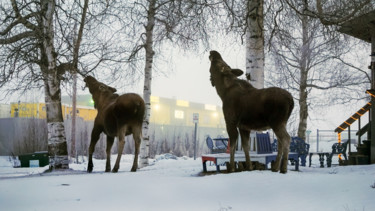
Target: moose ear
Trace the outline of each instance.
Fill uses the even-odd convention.
[[[231,70],[232,74],[233,74],[238,77],[242,75],[244,72],[242,70],[238,69],[233,69]]]
[[[106,87],[104,85],[100,85],[99,88],[100,89],[98,90],[105,91]]]
[[[112,87],[109,87],[110,89],[113,93],[117,92],[117,89]]]

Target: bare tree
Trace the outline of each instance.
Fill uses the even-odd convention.
[[[357,16],[368,12],[374,8],[375,4],[372,0],[317,0],[282,0],[299,15],[309,16],[310,17],[319,19],[321,23],[327,26],[331,26],[336,27],[341,25],[352,18]],[[306,5],[303,11],[300,9],[301,5]]]
[[[118,6],[120,12],[117,14],[117,17],[129,17],[123,21],[123,29],[132,40],[132,50],[129,57],[129,62],[138,63],[143,60],[144,68],[144,81],[143,96],[146,106],[146,114],[143,125],[143,139],[141,147],[140,160],[140,167],[148,166],[149,150],[149,124],[151,105],[150,99],[151,93],[151,87],[152,75],[154,67],[154,59],[159,55],[154,52],[160,52],[161,45],[166,44],[179,45],[182,49],[193,50],[195,46],[203,40],[207,39],[206,27],[200,27],[207,23],[202,14],[203,12],[202,7],[207,5],[203,2],[197,1],[150,0],[145,0],[141,1],[135,1],[125,2]],[[144,53],[142,57],[141,52]]]
[[[59,72],[60,68],[57,61],[54,40],[54,14],[56,6],[55,1],[42,0],[38,2],[17,2],[14,0],[10,2],[2,3],[1,7],[2,13],[1,19],[2,25],[0,34],[1,36],[0,43],[2,46],[2,53],[3,61],[1,86],[3,86],[10,80],[12,76],[21,77],[20,81],[28,87],[33,86],[33,81],[41,80],[44,86],[48,129],[48,144],[49,154],[53,157],[51,167],[54,168],[68,168],[68,155],[61,106],[61,91],[60,86],[61,80]],[[24,68],[32,71],[28,72],[22,71]],[[40,72],[36,69],[39,68]]]
[[[309,107],[319,105],[328,105],[334,101],[342,103],[345,98],[352,93],[359,95],[359,88],[369,82],[369,77],[366,72],[348,62],[344,62],[348,54],[353,48],[348,41],[344,43],[343,35],[330,36],[325,35],[323,26],[318,19],[305,15],[306,11],[310,8],[308,1],[304,1],[293,9],[291,9],[282,4],[274,5],[278,12],[275,12],[273,17],[269,19],[267,25],[272,32],[272,42],[270,42],[270,48],[271,54],[275,60],[275,68],[270,72],[269,83],[273,85],[283,86],[293,92],[299,106],[299,111],[298,136],[304,139],[306,138],[307,121],[309,116]],[[315,90],[320,90],[320,95],[327,95],[331,100],[323,98],[313,94]],[[337,94],[345,90],[345,95]],[[284,10],[279,10],[281,6]],[[328,90],[330,92],[322,92]],[[357,93],[353,92],[356,89]]]
[[[227,20],[229,23],[226,27],[228,31],[238,34],[243,42],[245,36],[246,56],[246,78],[254,87],[259,88],[264,88],[264,63],[265,59],[264,48],[264,26],[263,22],[264,16],[264,0],[245,0],[239,1],[227,0],[222,1],[224,5],[223,9],[227,14]]]
[[[100,26],[104,26],[102,18],[107,9],[107,3],[96,2],[90,4],[87,0],[81,6],[80,1],[66,2],[55,0],[25,1],[20,2],[14,0],[0,3],[0,19],[2,23],[0,27],[0,88],[6,87],[9,93],[19,90],[29,90],[35,88],[44,88],[46,106],[48,131],[48,150],[52,158],[51,168],[68,168],[68,154],[61,107],[61,83],[69,80],[72,70],[83,69],[87,67],[85,74],[99,67],[115,63],[122,62],[119,51],[108,51],[116,45],[98,41],[104,37],[97,34]],[[87,27],[87,36],[82,40],[83,27]],[[73,33],[76,24],[80,26],[78,33]],[[73,39],[72,34],[78,35]],[[82,52],[79,47],[83,46]],[[113,37],[104,39],[108,40]]]

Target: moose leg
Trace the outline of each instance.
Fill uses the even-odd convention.
[[[276,160],[271,167],[271,170],[274,172],[278,172],[280,168],[280,165],[282,153],[282,142],[278,135],[277,137],[277,146],[278,148],[277,153]]]
[[[105,172],[110,172],[111,168],[111,149],[113,145],[114,141],[114,137],[107,136],[106,154],[107,157],[106,162],[106,167]]]
[[[287,173],[287,167],[289,150],[290,142],[290,137],[287,131],[286,130],[285,126],[284,126],[274,131],[278,139],[278,152],[275,165],[273,169],[271,170],[277,172],[279,169],[280,167],[280,173]],[[280,166],[281,163],[281,168]]]
[[[117,173],[120,165],[120,162],[122,154],[124,148],[125,142],[126,127],[124,127],[120,129],[118,133],[119,144],[118,145],[118,154],[115,165],[112,171],[112,172]]]
[[[289,150],[291,139],[285,127],[282,129],[283,137],[283,151],[282,162],[281,166],[280,173],[287,173],[287,167],[289,154]],[[300,161],[295,161],[298,162]]]
[[[89,160],[87,170],[87,172],[91,173],[93,169],[93,163],[92,158],[95,148],[95,146],[100,137],[100,133],[102,132],[101,128],[94,126],[93,130],[92,131],[90,144],[89,149]]]
[[[238,132],[236,127],[235,126],[231,126],[227,124],[227,131],[229,136],[230,142],[230,157],[229,168],[226,170],[230,173],[235,171],[235,163],[234,161],[236,148],[237,144]]]
[[[246,162],[245,170],[251,171],[253,169],[249,154],[250,148],[249,140],[250,138],[250,131],[244,130],[245,129],[240,129],[241,142],[245,156]]]
[[[133,165],[131,169],[132,172],[136,172],[136,171],[138,167],[138,158],[139,152],[141,141],[141,129],[142,129],[141,127],[138,129],[133,130],[133,136],[135,143],[135,151],[134,156]]]

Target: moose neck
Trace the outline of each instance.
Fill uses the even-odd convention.
[[[237,84],[236,81],[239,80],[234,77],[226,76],[222,74],[224,73],[211,73],[211,78],[213,81],[213,85],[214,85],[219,96],[222,100],[226,97],[227,93],[234,87],[238,85]]]
[[[94,95],[93,94],[93,98],[95,105],[96,109],[99,111],[100,111],[110,104],[110,103],[116,99],[117,94],[107,93],[102,93]]]

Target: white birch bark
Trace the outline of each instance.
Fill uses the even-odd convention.
[[[297,135],[304,140],[306,140],[307,121],[308,115],[308,107],[307,100],[308,96],[307,89],[308,67],[307,60],[309,57],[310,46],[309,45],[309,30],[308,32],[309,26],[308,17],[306,16],[302,16],[301,20],[302,32],[302,39],[301,54],[302,52],[300,63],[300,77],[299,100],[299,116],[300,120],[299,122]],[[305,2],[305,6],[307,9],[307,5]]]
[[[151,111],[151,104],[150,100],[151,92],[152,70],[153,64],[153,58],[154,54],[153,47],[153,33],[155,22],[155,10],[156,0],[149,1],[148,14],[148,21],[146,27],[146,40],[145,46],[146,56],[145,69],[144,90],[143,97],[145,102],[146,110],[146,114],[143,123],[143,128],[142,133],[143,139],[141,144],[140,157],[140,162],[139,164],[140,168],[144,167],[149,165],[148,158],[149,160],[149,123]]]
[[[252,85],[257,88],[264,88],[264,45],[263,22],[263,0],[252,0],[247,4],[249,5],[248,10],[248,15],[247,19],[248,23],[248,27],[246,33],[246,74],[247,80],[249,80]]]
[[[61,103],[61,96],[60,81],[58,78],[54,45],[53,39],[54,37],[53,20],[53,16],[55,8],[55,1],[51,0],[42,0],[42,5],[46,7],[46,12],[43,18],[43,35],[45,36],[43,40],[43,47],[45,56],[48,63],[46,68],[44,68],[45,82],[45,98],[47,117],[48,139],[48,150],[51,157],[50,162],[50,169],[69,169],[69,164],[67,146],[63,121]]]

